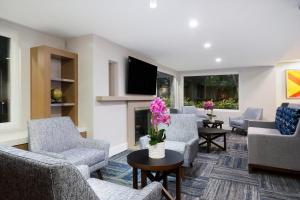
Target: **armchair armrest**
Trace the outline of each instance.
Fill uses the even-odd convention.
[[[53,158],[65,160],[66,159],[64,155],[57,153],[45,151],[38,151],[34,152],[42,155],[45,155]]]
[[[75,167],[78,169],[85,179],[86,180],[88,180],[90,177],[90,171],[88,166],[86,165],[79,165]]]
[[[275,129],[276,128],[275,123],[276,122],[265,121],[261,121],[249,120],[249,127],[252,127],[265,128]]]
[[[158,182],[152,182],[152,183],[148,185],[141,190],[139,194],[140,197],[143,197],[140,199],[147,200],[157,200],[161,199],[162,189],[162,184]]]
[[[93,148],[103,150],[105,151],[105,159],[107,159],[109,154],[109,150],[110,144],[107,142],[103,140],[89,139],[80,138],[78,146],[79,147],[89,148]]]

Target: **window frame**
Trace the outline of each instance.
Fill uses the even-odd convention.
[[[20,74],[21,67],[20,62],[21,54],[19,49],[17,45],[17,40],[15,35],[9,33],[1,32],[0,30],[0,35],[4,37],[10,38],[10,49],[9,82],[9,94],[10,98],[9,111],[10,118],[9,122],[6,122],[0,123],[0,131],[9,130],[13,130],[18,129],[20,125],[21,109],[21,103],[20,99],[21,93],[21,72]]]
[[[176,98],[176,93],[177,95],[176,90],[177,92],[176,83],[177,85],[176,79],[176,75],[172,74],[162,70],[158,70],[157,73],[162,73],[172,77],[171,90],[170,94],[171,100],[173,97],[173,102],[171,103],[171,107],[169,108],[175,108],[176,106],[177,99]],[[156,96],[158,96],[158,89],[156,84]]]
[[[182,80],[181,88],[182,86],[181,91],[182,95],[181,96],[181,106],[184,106],[184,87],[185,77],[191,77],[206,76],[210,76],[227,75],[238,75],[239,80],[238,83],[238,100],[239,98],[238,105],[238,109],[226,109],[214,108],[215,111],[223,111],[236,112],[240,112],[241,105],[240,100],[240,81],[240,73],[236,71],[226,71],[228,72],[224,72],[208,73],[210,72],[204,73],[198,73],[188,74],[190,73],[182,74],[181,80]],[[198,109],[202,109],[204,108],[200,108]]]

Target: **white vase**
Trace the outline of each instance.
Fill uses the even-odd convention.
[[[149,145],[148,150],[149,148],[149,157],[155,159],[160,159],[165,157],[165,142],[160,142],[162,143],[158,143],[155,145]]]

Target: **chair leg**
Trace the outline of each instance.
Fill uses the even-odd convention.
[[[100,169],[96,171],[98,178],[99,179],[103,180],[103,177]]]

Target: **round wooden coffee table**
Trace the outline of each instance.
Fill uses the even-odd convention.
[[[163,180],[163,185],[167,191],[168,188],[167,177],[170,173],[176,173],[176,199],[180,200],[181,196],[181,167],[183,163],[183,155],[175,151],[169,150],[165,150],[165,158],[159,159],[153,159],[148,156],[148,149],[144,149],[142,150],[134,151],[127,156],[127,161],[130,166],[133,167],[133,188],[137,189],[138,187],[137,174],[137,170],[140,169],[141,171],[141,188],[145,187],[147,184],[147,177],[152,181],[159,181]],[[150,172],[156,172],[155,176]],[[167,197],[167,194],[163,194]]]
[[[226,151],[226,131],[221,129],[213,128],[199,128],[198,130],[198,134],[200,139],[203,138],[206,140],[198,145],[202,145],[206,143],[207,143],[207,153],[209,153],[210,152],[211,144],[213,144],[222,149]],[[223,137],[224,139],[224,145],[223,147],[213,141],[214,140],[219,137]]]
[[[218,120],[213,121],[213,122],[209,120],[203,120],[202,123],[203,123],[203,127],[208,128],[216,128],[220,127],[218,128],[222,129],[222,124],[223,126],[224,121]]]

